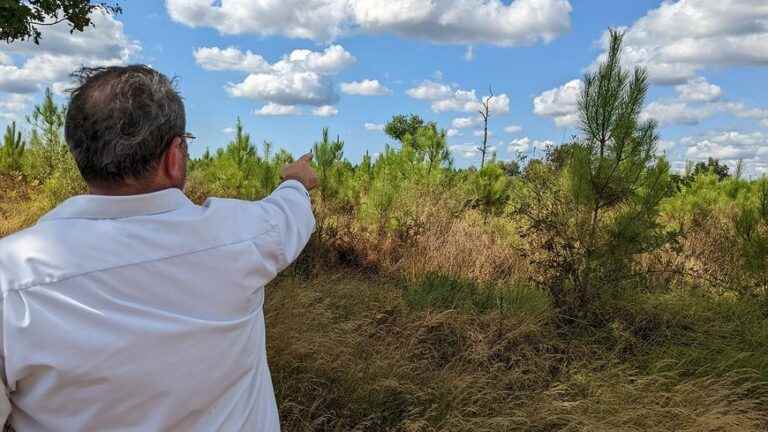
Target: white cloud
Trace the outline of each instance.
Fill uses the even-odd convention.
[[[462,117],[456,118],[452,120],[452,127],[456,129],[461,129],[473,127],[481,124],[482,120],[479,116],[474,117]]]
[[[470,112],[475,113],[483,109],[481,100],[477,96],[475,90],[465,90],[449,85],[427,80],[418,86],[407,90],[406,94],[411,97],[416,99],[430,101],[432,110],[437,113],[453,111],[456,112]],[[492,114],[497,115],[505,114],[509,112],[510,98],[505,94],[499,94],[490,98],[490,110]]]
[[[21,120],[21,114],[27,107],[31,103],[33,98],[29,95],[23,94],[10,94],[4,99],[0,99],[0,117],[9,120]]]
[[[254,112],[255,115],[260,116],[282,116],[301,115],[301,111],[298,107],[290,105],[284,105],[273,103],[269,103]]]
[[[749,133],[744,133],[736,131],[726,131],[707,134],[701,137],[686,137],[680,140],[681,144],[686,147],[686,155],[689,159],[698,160],[713,158],[725,161],[735,161],[742,159],[748,162],[764,164],[768,161],[768,135],[759,132]]]
[[[232,96],[237,97],[261,100],[283,105],[295,105],[299,104],[321,106],[338,102],[338,96],[335,92],[331,83],[323,77],[313,72],[295,72],[286,74],[251,74],[243,82],[228,86],[227,90]]]
[[[473,46],[471,45],[467,47],[464,55],[464,59],[468,62],[469,62],[473,61],[475,57],[474,50]]]
[[[446,131],[446,136],[449,137],[461,136],[461,132],[458,129],[450,128]]]
[[[338,109],[335,107],[330,105],[326,105],[313,109],[312,114],[319,117],[330,117],[338,115]]]
[[[70,32],[68,23],[61,23],[42,29],[43,35],[39,46],[28,40],[0,46],[0,91],[11,93],[35,93],[40,91],[43,87],[57,85],[60,90],[63,86],[62,82],[69,82],[69,75],[76,69],[82,66],[104,66],[125,64],[142,49],[137,41],[128,39],[123,30],[123,24],[107,14],[96,12],[92,17],[94,25],[86,28],[83,32]]]
[[[212,27],[224,34],[255,34],[265,36],[276,35],[327,42],[353,32],[386,33],[441,43],[457,43],[461,44],[488,43],[504,46],[527,45],[539,42],[548,42],[570,30],[570,15],[572,8],[568,0],[514,0],[508,4],[499,0],[445,0],[435,1],[413,0],[298,0],[264,1],[233,0],[218,2],[211,0],[165,0],[169,15],[175,21],[194,27]]]
[[[641,114],[641,119],[645,120],[650,119],[655,119],[661,126],[676,125],[695,125],[700,123],[701,121],[714,115],[717,111],[711,106],[707,105],[694,107],[682,101],[661,102],[657,101],[649,104],[645,107]]]
[[[230,135],[230,134],[234,134],[236,131],[236,129],[231,127],[227,127],[227,128],[222,129],[222,133]]]
[[[676,86],[675,89],[678,93],[681,100],[692,102],[711,102],[719,99],[722,95],[722,90],[719,86],[709,83],[704,77],[696,77],[683,84]]]
[[[262,56],[252,53],[250,50],[244,53],[234,47],[223,48],[213,47],[203,47],[194,51],[193,54],[198,65],[207,70],[218,71],[230,70],[257,73],[268,72],[272,69],[270,65]]]
[[[418,86],[407,90],[405,94],[415,99],[432,101],[449,98],[452,94],[452,90],[451,86],[436,82],[427,80]]]
[[[483,130],[475,130],[474,132],[473,130],[473,135],[477,137],[483,137],[485,133],[485,131]],[[488,132],[488,136],[489,138],[494,136],[493,132],[489,131]]]
[[[385,124],[380,124],[368,122],[364,124],[365,129],[371,131],[383,131],[385,127]]]
[[[766,125],[768,121],[768,109],[749,107],[743,103],[739,102],[726,102],[718,104],[718,107],[722,110],[730,113],[738,117],[755,119],[759,121],[764,125]]]
[[[263,1],[234,0],[219,2],[211,0],[166,0],[166,6],[170,17],[175,21],[194,27],[211,27],[223,34],[255,34],[264,36],[279,35],[294,38],[301,38],[328,41],[338,37],[344,29],[344,21],[349,14],[348,6],[344,0],[297,0]]]
[[[526,153],[534,149],[543,149],[547,147],[553,146],[556,144],[550,140],[534,140],[527,137],[523,137],[525,138],[515,139],[510,142],[507,147],[508,152],[512,154],[521,153]]]
[[[505,133],[506,132],[512,134],[518,133],[522,131],[523,129],[521,126],[517,125],[510,125],[504,128]]]
[[[540,116],[552,117],[558,127],[568,127],[577,125],[579,121],[578,108],[578,102],[584,87],[583,81],[577,79],[569,82],[559,87],[546,91],[534,98],[533,102],[534,108],[534,113]]]
[[[200,67],[211,70],[233,70],[251,73],[241,82],[227,85],[226,90],[231,96],[265,101],[271,104],[291,106],[296,105],[307,105],[318,106],[331,105],[337,102],[339,97],[330,78],[356,61],[355,57],[339,45],[332,45],[321,52],[306,50],[295,50],[284,56],[274,64],[270,64],[261,57],[248,51],[244,53],[232,47],[224,49],[216,48],[199,48],[193,53]]]
[[[450,151],[458,154],[462,157],[468,159],[476,158],[480,156],[480,152],[477,145],[467,143],[462,145],[453,145],[449,147]],[[487,151],[488,156],[489,155],[497,150],[496,146],[488,146]]]
[[[768,118],[768,109],[750,107],[741,102],[718,101],[692,104],[682,100],[675,99],[668,101],[656,101],[647,105],[641,114],[641,119],[656,119],[661,126],[676,125],[696,125],[717,114],[726,113],[737,117],[754,119],[764,125]]]
[[[689,0],[671,1],[667,0],[626,29],[624,63],[628,65],[639,65],[647,68],[652,81],[658,83],[681,83],[694,77],[699,70],[711,66],[768,65],[768,4],[763,0],[716,1],[712,0]],[[607,47],[608,36],[603,35],[603,48]]]
[[[352,95],[371,96],[378,96],[389,95],[393,92],[383,85],[377,80],[367,80],[342,83],[341,88],[342,92]]]

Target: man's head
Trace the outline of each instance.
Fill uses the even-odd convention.
[[[75,74],[80,85],[72,91],[67,113],[65,131],[66,140],[83,177],[95,193],[114,194],[142,193],[173,187],[183,188],[186,176],[187,151],[185,109],[181,98],[174,86],[174,82],[155,70],[143,65],[121,67],[83,68]]]

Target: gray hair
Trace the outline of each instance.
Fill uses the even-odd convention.
[[[173,80],[145,65],[133,65],[121,67],[83,68],[72,75],[79,80],[79,86],[72,90],[66,117],[65,134],[66,140],[84,179],[89,183],[106,184],[117,184],[129,179],[142,180],[155,169],[174,138],[184,135],[186,126],[184,105]]]

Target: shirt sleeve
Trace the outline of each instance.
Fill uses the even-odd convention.
[[[3,323],[3,308],[4,299],[0,303],[0,379],[0,425],[5,425],[10,417],[11,411],[11,407],[5,371],[5,356],[4,341],[2,337],[3,333],[2,329]]]
[[[316,221],[314,216],[308,191],[301,183],[295,180],[289,180],[284,182],[269,196],[258,203],[266,212],[269,220],[276,225],[279,235],[277,247],[281,250],[276,265],[278,272],[286,268],[296,259],[307,244],[315,228]]]

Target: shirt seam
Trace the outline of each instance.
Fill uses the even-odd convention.
[[[217,249],[228,247],[240,244],[249,243],[253,244],[254,240],[270,232],[274,231],[276,228],[273,224],[269,230],[263,232],[258,235],[241,240],[226,243],[173,255],[166,256],[158,258],[138,261],[97,269],[60,277],[45,281],[34,281],[23,283],[13,287],[9,287],[3,294],[3,298],[7,292],[15,292],[27,290],[31,288],[46,286],[55,284],[79,277],[106,271],[112,270],[167,260],[196,254]]]

